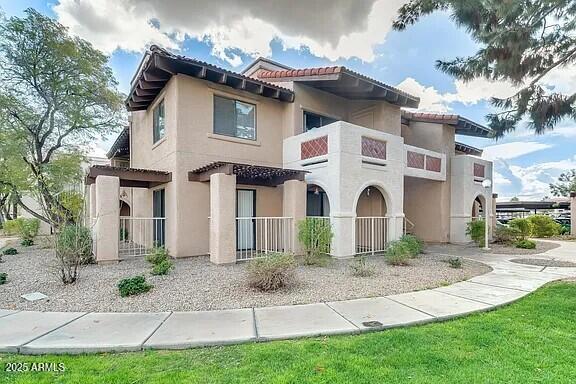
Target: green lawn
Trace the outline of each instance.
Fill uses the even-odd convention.
[[[62,362],[67,366],[64,373],[32,373],[16,374],[0,373],[0,382],[19,383],[172,383],[187,382],[210,383],[504,383],[576,383],[576,284],[563,282],[549,285],[517,303],[496,311],[447,322],[359,335],[296,340],[171,352],[157,352],[72,356],[34,356],[0,355],[0,365],[3,370],[6,362]]]

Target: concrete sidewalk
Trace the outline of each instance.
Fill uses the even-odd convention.
[[[492,272],[445,287],[384,297],[311,304],[216,311],[150,313],[59,313],[0,310],[0,351],[27,354],[60,354],[132,351],[147,349],[173,349],[336,334],[349,334],[437,321],[495,308],[517,300],[550,281],[576,276],[576,268],[545,268],[513,263],[508,261],[518,256],[485,254],[474,258],[491,266]],[[560,256],[576,262],[576,243],[561,242],[561,247],[546,253],[546,257]],[[539,258],[539,254],[530,257]]]

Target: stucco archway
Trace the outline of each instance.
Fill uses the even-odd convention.
[[[485,218],[487,213],[487,200],[485,196],[481,194],[477,194],[472,203],[471,212],[471,218],[474,219]]]
[[[319,217],[330,217],[330,199],[327,192],[319,185],[314,183],[310,184],[310,182],[307,186],[306,216]]]

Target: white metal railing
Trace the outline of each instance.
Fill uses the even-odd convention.
[[[403,234],[405,235],[415,227],[415,224],[410,220],[408,218],[404,217],[403,224]]]
[[[356,217],[355,239],[356,253],[359,254],[372,254],[382,252],[386,249],[389,221],[389,217]]]
[[[164,246],[166,242],[165,218],[120,217],[119,244],[119,258],[123,258],[141,256],[147,255],[154,246]]]
[[[267,254],[276,252],[281,253],[292,252],[294,249],[294,226],[292,217],[236,217],[236,229],[237,260],[250,260]]]

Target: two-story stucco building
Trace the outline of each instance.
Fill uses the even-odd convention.
[[[142,254],[154,243],[166,246],[173,257],[208,255],[214,263],[228,263],[251,258],[265,252],[298,251],[296,224],[307,216],[324,217],[335,232],[330,252],[335,258],[382,251],[388,242],[408,231],[426,241],[463,243],[468,241],[465,232],[467,223],[482,212],[492,217],[492,190],[482,187],[482,180],[491,178],[493,164],[479,158],[480,150],[455,141],[455,134],[489,138],[490,129],[459,116],[408,112],[401,108],[418,108],[419,98],[343,67],[293,69],[266,59],[257,59],[241,73],[235,73],[187,57],[177,56],[157,47],[150,47],[135,75],[127,102],[131,123],[119,136],[109,154],[113,166],[92,166],[87,178],[91,193],[91,215],[96,238],[96,252],[98,261],[115,261],[127,254]]]

